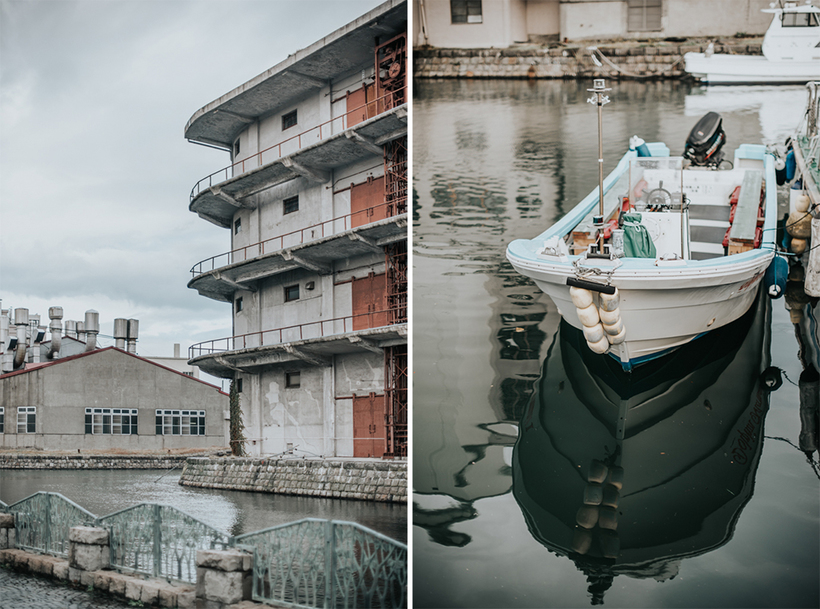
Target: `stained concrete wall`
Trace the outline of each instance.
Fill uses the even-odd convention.
[[[118,449],[132,451],[146,451],[186,448],[226,447],[228,443],[225,413],[228,408],[228,396],[216,387],[152,363],[114,348],[106,348],[20,374],[13,374],[0,378],[0,402],[5,408],[5,431],[0,436],[0,445],[4,448],[35,448],[47,450],[74,450],[81,448],[92,450]],[[85,412],[86,408],[125,408],[138,410],[138,435],[85,434]],[[164,409],[206,411],[206,432],[204,436],[156,435],[155,410],[159,408]],[[17,407],[36,406],[36,434],[16,433]]]
[[[426,43],[435,47],[462,48],[504,48],[514,43],[527,41],[526,4],[524,0],[495,0],[482,2],[482,23],[451,23],[450,0],[424,0],[423,5],[428,37]],[[418,45],[424,44],[419,30],[422,19],[418,0],[413,0],[415,34],[412,42]]]

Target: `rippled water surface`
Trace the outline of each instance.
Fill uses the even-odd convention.
[[[801,324],[793,324],[783,299],[760,302],[739,322],[627,377],[605,359],[591,357],[577,331],[563,323],[550,299],[511,269],[503,254],[509,240],[537,235],[597,186],[597,120],[595,108],[586,102],[591,82],[417,81],[414,100],[414,284],[413,519],[414,600],[416,607],[582,607],[597,604],[612,607],[817,607],[820,602],[820,497],[816,451],[810,458],[797,448],[801,431],[799,380],[809,365],[817,366],[817,305],[805,307]],[[727,157],[739,143],[782,142],[798,123],[805,97],[802,87],[754,87],[694,88],[676,83],[612,83],[611,102],[604,110],[605,173],[615,166],[632,134],[665,143],[679,155],[691,127],[709,110],[721,112],[728,137]],[[575,525],[592,470],[598,467],[623,478],[618,503],[612,527],[579,534]],[[622,441],[615,441],[611,410],[641,404],[641,419]],[[778,373],[783,385],[772,391]]]
[[[216,528],[232,535],[239,535],[309,517],[355,522],[402,542],[407,538],[407,510],[404,505],[334,499],[328,499],[197,488],[179,486],[179,471],[169,473],[158,470],[103,470],[81,471],[1,470],[0,475],[0,499],[9,504],[20,500],[38,491],[58,492],[100,517],[142,502],[166,504],[179,509]]]

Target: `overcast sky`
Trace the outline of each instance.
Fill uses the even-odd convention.
[[[198,109],[380,4],[380,0],[106,0],[0,0],[0,296],[3,308],[25,307],[48,326],[48,306],[63,306],[66,319],[83,320],[86,309],[100,312],[101,334],[112,335],[114,317],[140,319],[139,355],[171,356],[175,342],[185,351],[192,343],[231,335],[230,305],[206,299],[186,287],[194,263],[230,249],[229,233],[188,212],[189,192],[197,180],[229,164],[228,154],[186,142],[183,126]],[[102,345],[113,344],[113,340],[101,338]]]

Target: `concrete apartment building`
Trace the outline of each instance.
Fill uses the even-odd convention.
[[[189,286],[203,296],[232,304],[233,335],[193,345],[189,352],[192,363],[211,375],[234,380],[240,396],[249,455],[287,454],[329,457],[405,457],[407,446],[407,136],[408,81],[407,2],[390,0],[196,111],[184,129],[187,140],[223,149],[230,153],[230,165],[200,180],[192,189],[189,209],[200,217],[228,230],[232,250],[195,264]]]
[[[763,35],[771,20],[770,15],[759,12],[769,6],[769,0],[460,0],[413,0],[414,22],[413,45],[444,48],[505,48],[516,44],[593,39],[633,39],[677,37],[733,36],[740,32],[752,35]]]

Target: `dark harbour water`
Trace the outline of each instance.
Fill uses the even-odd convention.
[[[407,538],[407,508],[403,505],[347,500],[278,495],[273,494],[184,487],[178,484],[180,475],[178,470],[168,473],[158,470],[0,470],[0,500],[11,504],[39,491],[58,492],[98,516],[103,516],[142,502],[169,505],[181,510],[218,529],[232,535],[240,535],[308,517],[356,522],[406,544]]]
[[[818,607],[820,603],[820,483],[816,451],[809,457],[798,449],[801,431],[799,380],[810,363],[817,367],[818,304],[805,307],[801,324],[793,324],[784,301],[763,299],[740,321],[627,376],[605,359],[592,357],[576,330],[562,323],[553,302],[508,265],[503,252],[511,239],[535,236],[597,186],[597,115],[586,101],[592,82],[416,81],[413,116],[414,209],[413,590],[415,607],[746,607]],[[723,114],[728,158],[739,143],[782,142],[798,123],[805,97],[802,87],[754,87],[694,88],[678,83],[612,83],[611,103],[604,108],[605,174],[615,166],[633,133],[649,141],[664,141],[678,155],[694,123],[710,109]],[[588,539],[575,531],[575,518],[586,491],[587,475],[596,465],[624,475],[615,530],[594,529]],[[611,409],[622,403],[643,404],[654,414],[620,444],[614,439]],[[770,384],[780,370],[781,386],[773,391]]]

